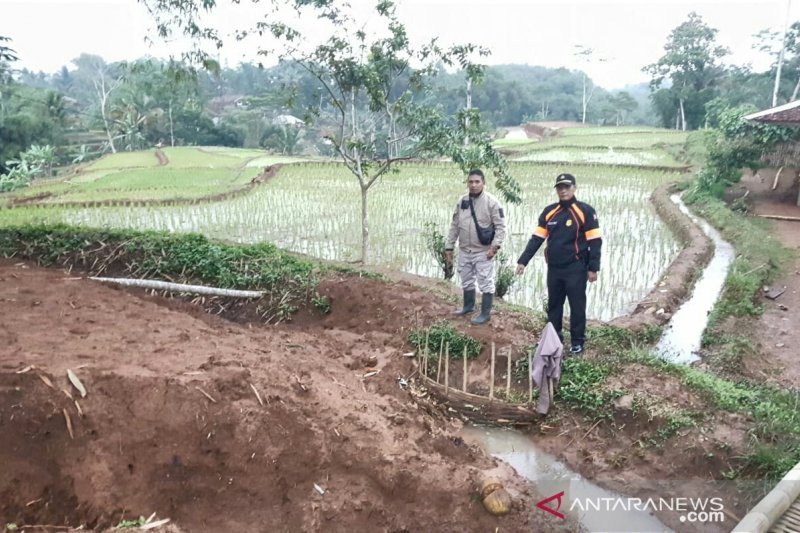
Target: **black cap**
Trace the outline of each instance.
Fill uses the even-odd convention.
[[[555,186],[565,184],[576,185],[576,178],[572,175],[568,173],[563,173],[558,175],[556,179]]]

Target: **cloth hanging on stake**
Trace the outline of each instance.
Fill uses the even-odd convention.
[[[548,322],[544,329],[539,343],[536,348],[532,361],[531,371],[531,378],[539,389],[539,397],[536,410],[539,414],[546,415],[553,400],[554,391],[560,381],[563,352],[563,345],[552,323]]]

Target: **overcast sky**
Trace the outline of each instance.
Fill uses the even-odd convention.
[[[698,12],[707,24],[719,30],[718,42],[733,51],[725,62],[740,65],[749,63],[759,70],[768,68],[770,60],[765,54],[753,50],[754,34],[763,29],[781,30],[786,18],[787,0],[704,0],[694,1],[672,0],[552,0],[398,0],[400,17],[406,24],[412,39],[421,42],[437,35],[445,43],[475,42],[493,50],[486,63],[522,63],[554,67],[583,68],[601,86],[610,89],[649,80],[640,68],[659,59],[670,31],[686,19],[690,11]],[[83,52],[98,54],[111,61],[136,58],[146,55],[166,57],[180,48],[179,43],[148,45],[145,36],[153,36],[154,23],[144,7],[135,0],[0,0],[0,34],[13,38],[12,46],[20,57],[19,66],[53,73]],[[230,29],[253,22],[250,6],[225,6],[214,20],[220,27]],[[241,44],[231,43],[223,48],[221,59],[230,66],[253,57]],[[590,47],[609,61],[585,65],[574,57],[575,44]],[[800,19],[800,0],[791,3],[790,23]],[[372,5],[364,0],[352,0],[352,4]]]

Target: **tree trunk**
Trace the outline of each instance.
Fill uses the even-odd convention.
[[[99,69],[98,71],[99,79],[93,82],[100,104],[101,115],[109,144],[113,154],[117,152],[108,121],[106,111],[108,97],[115,87],[113,85],[107,89],[105,79],[105,73]]]
[[[168,111],[169,117],[169,126],[170,130],[171,146],[174,147],[175,145],[174,133],[173,120],[172,105],[172,101],[170,98]]]
[[[362,237],[361,264],[366,266],[368,259],[369,237],[368,214],[368,204],[367,202],[368,188],[363,183],[361,186],[361,201]]]
[[[680,117],[681,127],[682,131],[686,131],[685,111],[684,106],[684,102],[682,98],[679,100],[680,108]]]
[[[583,85],[582,108],[582,123],[585,124],[586,120],[587,103],[586,92],[586,76],[584,73],[583,78]]]
[[[106,115],[105,110],[105,101],[101,107],[101,113],[109,145],[111,149],[112,153],[116,153],[117,151],[115,147],[113,138]]]
[[[798,93],[800,90],[800,75],[796,84],[794,88],[793,92],[791,96],[790,102],[794,102],[797,98]]]
[[[467,75],[466,100],[466,108],[468,113],[472,106],[472,79]],[[465,118],[465,130],[469,130],[470,120],[468,115]],[[469,146],[469,136],[467,132],[464,139],[464,146]]]
[[[787,5],[785,21],[782,37],[781,48],[779,53],[772,99],[772,107],[776,107],[778,95],[785,49],[787,32],[788,28],[791,0],[787,0]]]

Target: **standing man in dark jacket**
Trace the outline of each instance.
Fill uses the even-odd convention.
[[[548,318],[561,338],[564,301],[568,299],[571,311],[570,316],[571,354],[580,354],[584,349],[586,317],[586,283],[596,281],[600,267],[602,241],[597,214],[591,206],[575,199],[576,179],[573,175],[565,173],[557,176],[555,186],[560,201],[546,207],[539,217],[538,224],[518,262],[516,272],[519,276],[543,243],[547,241],[545,256],[548,267],[547,277],[548,297]]]

